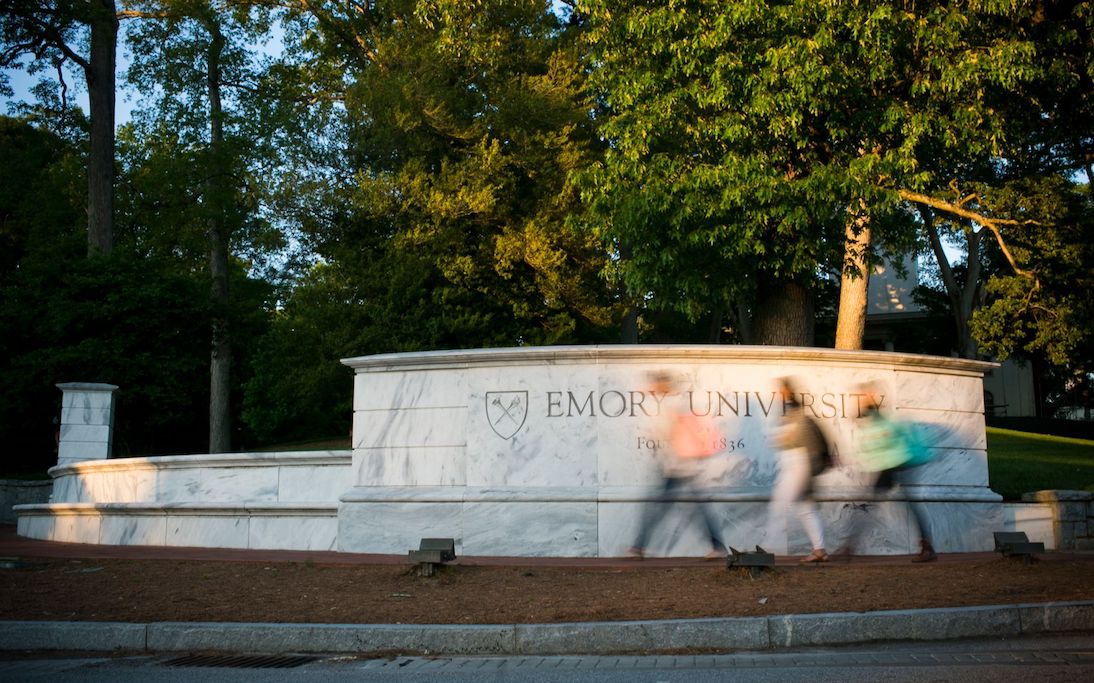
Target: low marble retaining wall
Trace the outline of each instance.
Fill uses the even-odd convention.
[[[135,545],[332,550],[336,548],[338,497],[348,486],[351,457],[349,451],[317,451],[309,452],[225,454],[113,459],[53,467],[54,493],[50,504],[18,505],[18,533],[26,537],[65,542]]]
[[[759,544],[776,553],[808,551],[793,514],[788,527],[769,538],[763,536],[767,497],[778,467],[770,435],[783,406],[774,389],[779,376],[797,377],[803,403],[821,422],[838,451],[849,459],[858,449],[863,401],[858,385],[869,380],[883,387],[883,412],[919,425],[936,456],[895,501],[864,500],[858,475],[851,466],[829,473],[818,493],[834,548],[852,515],[865,518],[859,552],[899,554],[915,550],[904,499],[925,503],[939,550],[986,551],[994,547],[992,532],[1004,528],[1002,499],[988,488],[982,376],[993,364],[959,359],[876,352],[851,352],[820,349],[730,346],[607,346],[530,348],[389,354],[343,360],[355,370],[352,488],[342,495],[339,511],[339,550],[354,552],[404,552],[426,536],[453,537],[464,555],[620,556],[632,541],[642,506],[652,499],[658,477],[652,429],[661,399],[646,390],[650,370],[667,370],[678,376],[694,413],[712,415],[728,441],[724,452],[712,459],[703,490],[680,501],[655,535],[661,545],[649,549],[661,555],[702,555],[708,548],[687,518],[699,500],[710,500],[729,543],[744,547]]]
[[[332,550],[336,548],[337,504],[265,504],[243,503],[231,505],[205,504],[170,504],[157,506],[138,504],[62,504],[22,506],[19,510],[18,533],[24,537],[63,542],[114,545],[168,546],[249,549]]]
[[[1017,531],[1026,533],[1029,542],[1042,542],[1046,550],[1060,549],[1054,531],[1054,511],[1051,505],[1037,502],[1008,502],[1003,505],[1003,526],[999,531]]]

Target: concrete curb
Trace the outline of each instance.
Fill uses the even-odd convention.
[[[354,653],[397,651],[408,653],[463,655],[525,655],[602,654],[633,651],[662,651],[679,649],[754,650],[857,643],[888,640],[921,641],[979,637],[999,637],[1083,631],[1094,632],[1094,601],[847,613],[829,613],[762,617],[546,624],[488,625],[381,625],[201,623],[162,622],[154,623],[0,621],[0,651],[29,650],[179,652],[183,651]]]

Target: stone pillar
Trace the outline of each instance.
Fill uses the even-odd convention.
[[[57,385],[63,394],[58,450],[58,465],[66,465],[87,460],[97,460],[110,458],[114,415],[114,392],[119,388],[115,385],[99,383],[62,383]]]

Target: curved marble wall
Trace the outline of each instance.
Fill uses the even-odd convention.
[[[648,550],[659,555],[701,555],[708,549],[692,516],[699,502],[712,503],[728,543],[742,549],[758,544],[776,553],[806,553],[809,546],[795,517],[771,538],[763,536],[768,494],[777,466],[769,435],[782,405],[775,393],[776,378],[792,374],[841,454],[854,453],[858,437],[859,384],[870,379],[884,387],[884,411],[920,425],[936,457],[900,496],[926,504],[936,546],[943,551],[991,550],[992,532],[1007,528],[1000,499],[988,486],[981,374],[993,364],[956,359],[876,352],[845,352],[822,349],[727,346],[608,346],[528,348],[389,354],[343,360],[355,371],[353,451],[205,455],[89,461],[53,468],[54,494],[49,504],[17,506],[19,534],[33,538],[88,543],[303,549],[404,554],[424,537],[453,537],[462,556],[617,556],[630,545],[640,513],[659,481],[651,443],[656,399],[646,393],[648,371],[658,369],[676,373],[696,412],[711,412],[728,441],[726,451],[710,459],[701,490],[686,493],[666,514]],[[899,500],[865,500],[853,469],[845,468],[826,474],[818,491],[830,549],[835,547],[853,519],[862,525],[860,553],[898,554],[916,549],[906,506]]]
[[[728,440],[727,452],[711,459],[704,489],[688,496],[662,524],[654,553],[700,555],[708,549],[687,517],[697,500],[713,501],[729,544],[749,548],[758,543],[775,552],[807,552],[808,546],[792,515],[788,530],[773,539],[762,537],[767,496],[778,465],[768,438],[782,404],[775,393],[776,378],[795,375],[807,405],[822,422],[841,453],[854,453],[858,436],[859,384],[871,380],[884,388],[883,409],[898,419],[917,422],[937,455],[902,496],[927,503],[937,546],[944,551],[992,549],[991,531],[1002,529],[1001,498],[988,488],[982,378],[990,363],[906,354],[781,347],[643,346],[552,347],[389,354],[344,360],[355,372],[352,488],[340,497],[338,544],[343,551],[403,553],[425,536],[456,537],[460,553],[470,555],[618,556],[630,544],[640,512],[658,478],[651,444],[651,424],[657,401],[645,391],[649,370],[664,369],[679,375],[697,413],[711,412]],[[908,553],[915,549],[905,506],[888,501],[864,501],[855,472],[846,468],[827,474],[819,495],[832,548],[854,516],[861,519],[863,553]]]

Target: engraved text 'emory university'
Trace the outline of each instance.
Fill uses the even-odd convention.
[[[546,418],[579,417],[651,417],[659,415],[666,394],[657,392],[608,390],[604,392],[575,393],[571,391],[548,391]],[[739,417],[768,416],[773,413],[785,415],[791,404],[783,400],[777,392],[739,391],[687,391],[690,412],[699,416],[723,417],[731,415]],[[861,417],[867,408],[866,393],[828,393],[816,394],[804,392],[798,395],[800,405],[817,419],[832,418]],[[880,396],[880,403],[884,403],[884,396]]]

